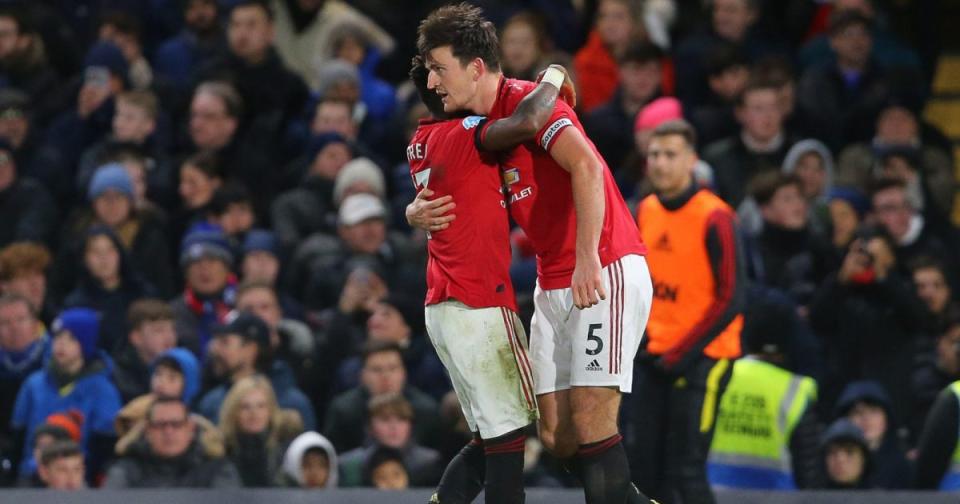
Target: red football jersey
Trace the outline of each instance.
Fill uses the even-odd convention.
[[[427,285],[426,306],[454,298],[472,308],[505,307],[518,311],[509,272],[511,257],[508,215],[502,189],[501,174],[495,156],[479,152],[474,145],[474,132],[482,117],[472,116],[460,120],[422,121],[407,149],[407,156],[416,190],[428,187],[435,192],[434,197],[453,196],[455,218],[447,229],[432,233],[428,242]]]
[[[570,175],[551,156],[549,151],[562,129],[573,126],[587,138],[582,126],[574,111],[565,103],[558,100],[552,116],[538,133],[534,141],[525,143],[508,153],[502,163],[504,178],[510,193],[510,215],[525,231],[537,252],[539,282],[542,289],[569,288],[575,264],[576,218]],[[605,211],[598,252],[603,267],[626,255],[646,253],[635,222],[603,158],[588,139],[591,148],[603,164]],[[492,120],[510,116],[524,96],[535,90],[536,84],[531,82],[501,78],[498,95],[488,117]]]

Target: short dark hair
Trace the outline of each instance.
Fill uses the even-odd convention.
[[[740,107],[744,106],[748,94],[759,91],[770,91],[778,94],[780,86],[771,80],[765,79],[758,76],[751,76],[741,92],[737,97],[736,102],[736,106]]]
[[[231,205],[246,204],[252,206],[253,202],[251,193],[247,186],[241,182],[237,181],[230,181],[215,190],[209,204],[209,215],[221,216],[227,212]]]
[[[393,352],[402,358],[402,350],[399,344],[389,341],[373,340],[371,339],[363,346],[362,355],[363,364],[365,365],[370,356],[380,353]]]
[[[654,44],[647,42],[637,42],[628,46],[619,59],[618,64],[623,65],[630,63],[642,64],[653,63],[659,64],[664,54],[662,50]]]
[[[160,321],[174,320],[174,314],[173,310],[169,304],[159,299],[141,299],[132,303],[127,313],[127,320],[129,329],[134,330],[139,329],[144,323]]]
[[[201,151],[184,160],[181,166],[189,165],[195,168],[209,178],[218,178],[222,180],[224,176],[218,155],[211,151]]]
[[[83,457],[83,452],[78,444],[72,440],[67,440],[63,441],[57,441],[45,447],[41,450],[39,463],[44,466],[48,466],[55,461],[60,459],[79,456]]]
[[[869,189],[869,193],[872,207],[872,200],[878,193],[892,189],[898,189],[902,191],[906,191],[907,187],[903,181],[897,178],[891,177],[881,177],[871,182]]]
[[[789,60],[781,56],[767,56],[755,62],[752,71],[753,77],[771,82],[775,87],[781,87],[796,80],[796,73],[793,66]]]
[[[233,12],[240,8],[248,8],[252,7],[261,9],[266,15],[268,20],[272,22],[274,18],[273,12],[267,1],[263,0],[238,0],[233,3],[233,7],[229,10],[232,17]]]
[[[743,51],[739,46],[725,42],[721,42],[711,47],[707,52],[704,58],[704,64],[708,77],[716,77],[733,68],[738,67],[749,67],[749,62]]]
[[[765,206],[771,201],[779,190],[785,187],[794,186],[799,190],[802,186],[800,179],[794,174],[787,174],[777,171],[761,173],[752,178],[748,186],[748,192],[754,199],[759,206]]]
[[[463,2],[459,4],[443,6],[430,13],[419,25],[417,47],[420,54],[426,57],[430,51],[438,47],[451,46],[452,53],[464,66],[476,58],[480,58],[490,70],[500,71],[500,48],[496,30],[493,24],[484,17],[482,10],[478,7]]]
[[[946,280],[946,268],[943,262],[933,257],[925,255],[922,255],[910,261],[909,266],[911,273],[915,273],[920,270],[929,269],[936,269]]]
[[[182,406],[188,419],[190,416],[190,410],[188,405],[179,398],[159,397],[152,401],[147,410],[145,417],[148,423],[152,421],[154,412],[157,407],[163,405],[176,404]]]
[[[830,36],[835,36],[844,30],[854,25],[861,25],[869,32],[873,26],[873,20],[862,13],[854,9],[844,9],[836,11],[829,17],[827,31]]]
[[[381,445],[375,448],[371,454],[367,457],[362,466],[362,475],[363,481],[366,486],[373,486],[373,473],[376,468],[388,462],[395,462],[399,464],[407,471],[409,471],[404,461],[402,452],[400,450]]]
[[[666,137],[676,135],[682,137],[691,149],[695,149],[697,139],[695,129],[690,123],[683,119],[675,119],[663,123],[656,127],[653,131],[651,138]]]
[[[444,110],[442,99],[438,94],[428,88],[427,84],[429,71],[424,64],[423,57],[418,55],[413,57],[409,74],[411,80],[417,89],[420,99],[434,117],[439,118],[444,118],[447,116]]]
[[[132,36],[139,41],[141,34],[141,28],[139,20],[126,11],[113,10],[106,13],[102,16],[99,27],[109,26],[113,27],[116,31],[122,34]]]

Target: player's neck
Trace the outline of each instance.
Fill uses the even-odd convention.
[[[478,89],[471,107],[474,112],[481,115],[489,115],[497,98],[499,88],[500,80],[502,76],[502,72],[487,72],[481,76],[478,85]]]

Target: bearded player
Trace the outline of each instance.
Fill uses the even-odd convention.
[[[500,157],[509,192],[511,217],[523,228],[538,254],[538,276],[530,340],[534,382],[540,411],[539,432],[544,445],[560,458],[573,458],[589,504],[636,502],[650,502],[633,488],[617,420],[622,392],[631,392],[633,361],[649,314],[652,287],[636,225],[603,159],[589,140],[572,108],[559,101],[546,124],[529,140]],[[505,78],[499,68],[499,46],[494,28],[477,8],[465,3],[436,9],[419,26],[418,49],[428,66],[428,87],[441,97],[446,113],[465,110],[488,118],[476,127],[476,144],[481,150],[495,120],[510,116],[535,84]],[[419,218],[414,210],[413,224],[427,229],[439,219],[433,214]]]

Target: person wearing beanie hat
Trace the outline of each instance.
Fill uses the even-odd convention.
[[[372,194],[382,199],[385,195],[385,179],[382,171],[374,162],[367,158],[357,158],[346,163],[337,175],[334,185],[333,196],[335,204],[341,205],[346,198],[354,194],[365,193]]]
[[[33,466],[33,456],[30,445],[22,441],[33,439],[35,430],[53,413],[75,411],[83,421],[81,428],[81,444],[89,455],[90,467],[97,472],[112,451],[113,420],[121,405],[119,393],[111,381],[112,361],[105,353],[97,349],[99,326],[98,314],[89,308],[70,308],[61,312],[50,328],[54,336],[52,356],[46,368],[35,372],[25,381],[18,394],[11,423],[15,440],[21,440],[23,452],[20,476],[29,476],[26,472]]]
[[[857,230],[869,209],[869,201],[864,193],[854,187],[833,187],[827,195],[827,206],[831,225],[833,246],[843,252],[852,241]]]
[[[29,440],[33,451],[32,467],[21,469],[21,476],[17,484],[18,487],[42,487],[43,485],[37,473],[37,467],[41,461],[41,454],[45,448],[60,442],[68,442],[81,443],[82,416],[77,410],[49,415],[44,423],[37,427],[32,440]]]
[[[180,263],[184,276],[184,293],[173,302],[176,330],[180,345],[187,347],[202,359],[206,354],[208,342],[212,336],[213,327],[222,323],[233,307],[237,280],[232,271],[234,256],[229,243],[219,227],[212,225],[198,225],[188,232],[181,245],[180,254]]]

